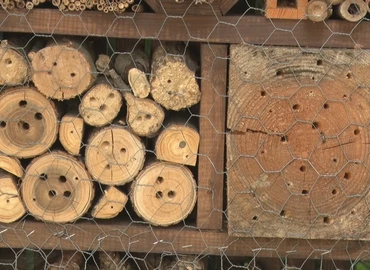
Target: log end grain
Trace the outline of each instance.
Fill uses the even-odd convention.
[[[318,22],[323,21],[330,17],[332,14],[332,8],[330,7],[329,6],[327,2],[323,0],[311,0],[308,4],[306,12],[307,14],[308,19],[309,19],[314,22]]]
[[[128,198],[126,195],[116,188],[112,186],[110,186],[105,190],[103,195],[99,200],[92,210],[92,213],[91,213],[94,218],[105,219],[110,219],[116,217],[124,208],[128,200]]]
[[[64,148],[69,154],[77,156],[80,155],[80,150],[82,145],[82,141],[84,133],[84,123],[83,119],[75,114],[71,113],[68,113],[62,117],[60,125],[59,135],[59,139],[61,143]]]
[[[365,1],[359,0],[344,0],[339,6],[337,10],[338,15],[342,18],[348,21],[353,22],[357,22],[364,18],[367,14],[368,6]]]
[[[20,162],[17,158],[11,157],[4,155],[0,154],[0,169],[1,169],[13,175],[19,177],[17,178],[22,178],[24,171],[22,166]]]
[[[63,223],[75,221],[86,213],[90,207],[94,194],[94,188],[93,183],[83,164],[75,159],[74,157],[62,152],[51,152],[33,160],[26,170],[21,189],[24,202],[28,210],[36,219],[40,219],[49,222]]]
[[[167,226],[178,223],[186,218],[194,208],[196,200],[196,184],[192,174],[189,169],[184,166],[165,162],[155,162],[142,170],[137,177],[132,187],[131,199],[134,209],[138,215],[151,224],[158,226]]]

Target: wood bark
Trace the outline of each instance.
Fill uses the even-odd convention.
[[[149,58],[143,50],[137,49],[130,53],[126,53],[117,55],[117,56],[114,63],[114,68],[116,71],[122,78],[125,82],[126,83],[128,83],[128,76],[130,69],[135,68],[136,68],[145,73],[150,73],[150,69]]]
[[[120,252],[99,252],[100,270],[132,270],[136,269],[131,263],[131,262],[127,259],[123,261],[119,253]]]
[[[98,58],[95,63],[97,71],[98,71],[104,74],[105,75],[109,75],[110,65],[110,58],[109,56],[104,54],[100,54],[98,57]]]
[[[150,85],[145,73],[136,68],[133,68],[129,70],[128,75],[128,82],[130,86],[135,97],[144,98],[148,97],[150,93]]]
[[[150,99],[144,99],[136,98],[128,92],[124,92],[123,95],[127,103],[127,110],[126,121],[134,133],[140,136],[151,137],[155,136],[161,127],[164,120],[165,115],[164,111],[161,106],[160,106]]]
[[[19,87],[15,88],[10,88],[2,92],[0,96],[0,135],[2,139],[0,142],[0,151],[8,155],[23,158],[30,158],[41,154],[47,151],[56,140],[59,128],[58,119],[58,113],[53,102],[47,99],[33,87]]]
[[[0,222],[5,223],[11,223],[16,221],[26,214],[26,210],[24,206],[20,195],[18,190],[19,190],[17,183],[17,179],[15,176],[4,171],[0,171]]]
[[[124,208],[127,202],[128,198],[125,194],[116,188],[112,186],[111,186],[106,189],[101,197],[97,203],[92,210],[92,215],[94,218],[105,219],[110,219],[116,217]]]
[[[16,50],[17,44],[11,43],[6,40],[2,40],[0,44],[0,85],[7,85],[11,86],[25,84],[29,79],[30,72],[30,68],[24,54],[21,50]]]
[[[22,178],[24,171],[22,166],[20,162],[17,158],[13,157],[5,156],[7,155],[0,154],[0,169],[1,169],[19,178]]]
[[[92,126],[101,127],[106,125],[110,123],[115,119],[119,112],[121,108],[122,104],[122,97],[119,91],[114,88],[108,83],[99,83],[91,88],[84,96],[81,101],[79,108],[80,115],[81,115],[86,123]]]
[[[80,151],[82,146],[82,141],[84,134],[84,123],[83,119],[79,116],[77,112],[69,112],[63,116],[60,123],[59,135],[59,139],[61,143],[64,148],[69,154],[77,156],[80,155]]]
[[[164,128],[159,135],[156,141],[155,146],[155,152],[158,159],[175,163],[188,165],[195,166],[196,164],[200,138],[198,131],[194,127],[187,125],[184,123],[171,123]]]
[[[337,14],[342,18],[348,21],[353,22],[357,22],[359,21],[366,16],[367,12],[367,5],[364,1],[360,0],[345,0],[338,6],[337,10]]]
[[[67,100],[82,94],[92,86],[96,78],[96,70],[93,59],[87,48],[76,41],[66,39],[58,40],[58,44],[50,44],[46,47],[38,51],[34,56],[32,60],[32,64],[33,72],[32,79],[35,85],[41,93],[48,97],[59,100]]]
[[[40,219],[49,222],[63,223],[75,221],[85,214],[89,209],[94,196],[94,187],[90,177],[85,168],[84,164],[72,156],[60,151],[54,151],[34,159],[29,165],[26,170],[21,189],[24,202],[28,210],[36,219]]]
[[[154,50],[152,58],[152,71],[150,80],[151,86],[151,94],[154,100],[167,109],[178,111],[182,109],[190,107],[196,104],[200,101],[200,93],[199,86],[196,80],[195,72],[198,67],[194,60],[192,58],[187,48],[180,43],[169,43],[163,47],[161,45]]]
[[[63,251],[61,255],[57,260],[57,261],[52,264],[48,269],[51,270],[57,270],[61,269],[66,270],[80,270],[84,269],[83,264],[84,266],[84,258],[81,252],[67,251]]]
[[[156,162],[145,167],[136,178],[131,188],[131,201],[136,213],[146,221],[156,226],[167,226],[176,224],[185,219],[191,212],[195,206],[196,198],[196,184],[191,172],[187,167],[175,164],[164,162]]]
[[[85,159],[86,165],[93,178],[102,184],[113,185],[123,185],[128,182],[132,181],[142,168],[145,160],[145,148],[139,137],[138,137],[128,130],[120,126],[112,126],[98,130],[89,135],[88,141],[85,154]]]
[[[318,22],[323,21],[329,18],[332,14],[332,10],[331,6],[329,6],[327,2],[323,0],[311,0],[308,4],[306,12],[307,14],[308,19],[309,19],[314,22]]]

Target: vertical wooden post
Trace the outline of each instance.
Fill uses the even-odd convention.
[[[228,50],[226,45],[217,45],[201,44],[201,85],[200,126],[199,128],[200,138],[198,180],[198,197],[197,224],[198,228],[205,229],[222,229],[223,205],[224,158],[225,137],[226,101],[227,61]]]

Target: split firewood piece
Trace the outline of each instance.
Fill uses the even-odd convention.
[[[181,43],[170,43],[164,48],[160,46],[154,50],[152,60],[152,70],[150,82],[151,84],[151,94],[154,100],[167,109],[177,111],[195,105],[200,101],[201,95],[198,84],[196,80],[195,73],[197,66],[195,62],[191,57],[189,53]]]
[[[132,68],[136,68],[145,73],[149,73],[150,69],[149,58],[143,50],[138,49],[130,53],[121,54],[117,55],[117,56],[114,63],[114,67],[117,72],[122,78],[127,84],[128,82],[128,76],[129,72]]]
[[[35,218],[49,222],[63,223],[75,221],[85,214],[88,210],[94,197],[94,188],[93,183],[83,163],[72,156],[60,151],[54,151],[33,159],[27,168],[22,184],[21,191],[25,205],[28,210]]]
[[[0,169],[1,169],[13,175],[19,177],[17,178],[22,178],[24,171],[20,162],[17,158],[11,157],[4,155],[0,154]]]
[[[91,88],[82,99],[79,107],[79,111],[85,122],[89,125],[99,127],[104,126],[110,123],[114,120],[118,114],[121,108],[122,104],[122,96],[120,92],[107,83],[99,83]]]
[[[120,256],[119,252],[107,252],[103,251],[105,252],[99,252],[99,256],[100,266],[99,270],[132,270],[136,269],[130,261],[126,259],[127,260],[122,260],[121,256]]]
[[[77,156],[80,155],[80,151],[82,143],[84,132],[84,120],[76,113],[70,112],[63,116],[60,123],[59,138],[61,143],[64,148],[69,154]]]
[[[110,186],[105,190],[103,195],[99,200],[97,204],[94,207],[92,211],[92,216],[95,218],[106,219],[110,219],[116,217],[124,208],[127,202],[128,198],[125,194],[116,188],[112,186]]]
[[[21,50],[16,50],[15,47],[16,45],[9,44],[7,40],[2,40],[0,44],[0,85],[7,85],[11,86],[16,85],[20,85],[26,83],[29,78],[30,70],[27,60],[25,59],[25,55],[21,53]]]
[[[122,91],[126,91],[130,90],[130,87],[125,83],[120,75],[113,69],[111,69],[110,71],[109,69],[109,74],[112,80],[115,87]]]
[[[178,124],[170,124],[160,133],[156,141],[155,146],[155,150],[157,158],[161,160],[168,161],[176,163],[194,166],[196,165],[198,149],[199,145],[200,137],[198,132],[194,127]]]
[[[145,148],[139,137],[138,137],[128,130],[120,126],[111,126],[92,133],[89,137],[85,155],[85,159],[86,165],[93,178],[103,184],[112,185],[123,185],[128,182],[132,181],[142,168],[145,160]]]
[[[153,137],[160,129],[165,117],[164,109],[156,103],[150,99],[144,99],[136,98],[128,92],[124,92],[123,95],[127,103],[127,111],[126,120],[128,124],[134,133],[140,136]]]
[[[110,58],[109,56],[104,54],[100,54],[98,57],[98,58],[95,63],[97,70],[105,75],[109,75],[110,65]]]
[[[190,214],[194,207],[196,200],[196,184],[191,172],[187,167],[167,162],[155,162],[142,170],[136,178],[132,185],[131,198],[132,204],[136,213],[145,220],[153,225],[160,226],[167,226],[178,223],[186,218]]]
[[[69,251],[63,251],[61,255],[57,260],[57,261],[52,264],[48,269],[51,270],[57,270],[61,269],[66,270],[80,270],[84,269],[84,258],[81,252]]]
[[[145,73],[136,68],[133,68],[129,70],[128,75],[128,81],[133,93],[134,93],[135,97],[144,98],[148,97],[150,93],[150,85]]]
[[[27,212],[24,206],[21,198],[19,194],[17,184],[17,180],[15,176],[5,172],[6,171],[0,171],[0,222],[5,223],[11,223],[21,218]]]
[[[308,4],[306,12],[307,14],[308,19],[309,19],[314,22],[318,22],[323,21],[329,18],[332,14],[332,10],[331,6],[329,6],[327,2],[323,0],[311,0]]]
[[[32,78],[35,85],[41,93],[48,97],[59,100],[67,100],[82,94],[93,85],[96,78],[96,69],[92,57],[86,48],[77,42],[65,39],[58,41],[58,44],[53,43],[42,49],[35,54],[32,60],[33,73]]]
[[[338,15],[342,18],[348,21],[353,22],[357,22],[359,21],[366,16],[367,12],[367,4],[362,0],[344,0],[339,6],[337,10]]]
[[[18,87],[16,88],[10,88],[2,92],[0,96],[0,151],[8,155],[15,156],[21,158],[28,158],[40,155],[48,150],[56,140],[59,128],[58,113],[53,102],[47,99],[33,87]]]

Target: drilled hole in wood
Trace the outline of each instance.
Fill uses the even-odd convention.
[[[294,109],[292,110],[299,110],[300,109],[300,105],[298,104],[294,104],[292,108]]]
[[[163,196],[163,192],[159,191],[156,193],[156,198],[159,199],[161,199]]]
[[[149,120],[153,117],[149,114],[146,114],[145,117],[148,121]]]
[[[343,99],[346,99],[347,97],[347,95],[343,95]]]
[[[59,176],[59,178],[58,178],[61,183],[65,183],[67,180],[65,176]]]
[[[352,215],[356,214],[356,212],[357,211],[353,210],[350,212]]]
[[[284,218],[285,216],[286,218],[286,212],[287,211],[283,210],[280,212],[280,216]]]
[[[45,180],[49,179],[48,178],[47,174],[43,173],[42,172],[39,176],[39,179],[44,181]]]
[[[25,108],[27,105],[27,101],[26,100],[23,100],[19,101],[19,106],[23,108]]]
[[[360,13],[360,7],[356,4],[352,3],[348,8],[348,13],[352,15],[356,15]]]
[[[261,150],[260,153],[263,154],[265,153],[265,150]]]
[[[281,142],[285,143],[286,142],[288,141],[287,135],[286,137],[285,135],[281,137]]]
[[[105,104],[103,104],[98,108],[103,111],[107,109],[105,108],[107,108]]]
[[[335,163],[337,163],[338,160],[335,158],[334,158],[331,160]]]
[[[69,75],[72,77],[75,77],[76,75],[77,74],[73,72]]]
[[[142,121],[142,117],[140,116],[138,116],[137,119],[138,121]]]
[[[56,196],[56,194],[55,190],[49,190],[49,193],[48,194],[50,198],[52,198]]]
[[[323,220],[324,223],[328,225],[332,224],[334,221],[334,219],[330,217],[324,217]]]
[[[156,180],[156,183],[159,184],[163,183],[163,179],[164,181],[163,177],[159,176],[158,176]]]
[[[121,148],[120,151],[121,154],[125,154],[127,152],[126,148]]]
[[[181,148],[185,148],[186,146],[186,142],[185,141],[181,141],[179,144],[180,149]]]
[[[5,62],[7,65],[11,65],[12,64],[12,60],[9,58],[8,57],[5,61]]]
[[[324,109],[328,109],[329,108],[329,104],[325,103],[323,106]]]
[[[269,113],[272,113],[274,111],[271,109],[270,108]]]
[[[47,74],[50,75],[53,73],[50,71],[48,71]]]
[[[293,185],[293,183],[291,182],[289,182],[287,183],[288,187],[294,186]]]
[[[105,169],[110,170],[111,168],[111,166],[109,164],[105,166]]]
[[[72,134],[75,132],[72,130],[69,132]]]
[[[110,93],[108,96],[108,98],[114,98],[115,97],[114,93]]]
[[[332,192],[333,196],[334,195],[338,194],[338,190],[337,189],[333,189]]]
[[[266,91],[261,91],[261,96],[266,96],[267,95]]]
[[[356,136],[360,134],[360,130],[359,129],[355,129],[354,131],[354,135],[356,135]]]
[[[171,95],[172,95],[172,91],[168,91],[168,94]]]
[[[96,98],[95,97],[91,97],[89,98],[90,102],[96,102]]]
[[[254,221],[258,221],[258,217],[257,216],[253,216],[252,219]]]
[[[69,191],[65,191],[63,194],[64,197],[69,198],[71,196],[71,192]]]
[[[29,130],[30,126],[27,122],[22,121],[18,121],[20,122],[18,123],[20,128],[24,129],[25,130]]]
[[[277,78],[278,77],[282,77],[281,78],[284,76],[284,72],[282,70],[278,70],[276,73]]]
[[[307,190],[302,190],[302,194],[304,195],[308,195],[309,193],[309,191]]]
[[[317,122],[313,122],[312,125],[313,130],[314,129],[318,129],[319,127],[319,123]]]
[[[315,79],[315,77],[310,78],[314,81]]]
[[[315,63],[319,66],[320,66],[324,63],[323,62],[322,60],[317,60],[317,63]]]
[[[110,142],[106,141],[104,141],[103,143],[102,141],[101,148],[105,149],[109,149],[110,145]]]
[[[172,82],[170,78],[169,80],[168,78],[167,83],[171,83]]]
[[[34,117],[35,117],[36,120],[42,120],[43,118],[42,114],[40,113],[36,113]]]
[[[350,72],[348,72],[346,76],[347,79],[352,79],[352,73]],[[370,3],[370,2],[369,1],[369,3]]]
[[[57,66],[57,63],[55,62],[53,62],[53,66]]]
[[[345,173],[343,178],[347,180],[349,180],[351,176],[350,172],[345,172]]]
[[[6,122],[4,121],[0,121],[0,126],[1,128],[5,128],[6,126]]]
[[[305,172],[306,171],[306,167],[304,166],[300,166],[300,168],[299,168],[301,172]]]
[[[7,198],[6,203],[10,203],[10,200],[8,199]]]
[[[33,198],[33,201],[36,201],[36,198]]]
[[[76,181],[80,180],[79,179],[79,177],[75,176],[74,179]]]
[[[175,191],[172,191],[172,190],[168,192],[167,195],[169,198],[174,198],[176,195]]]

